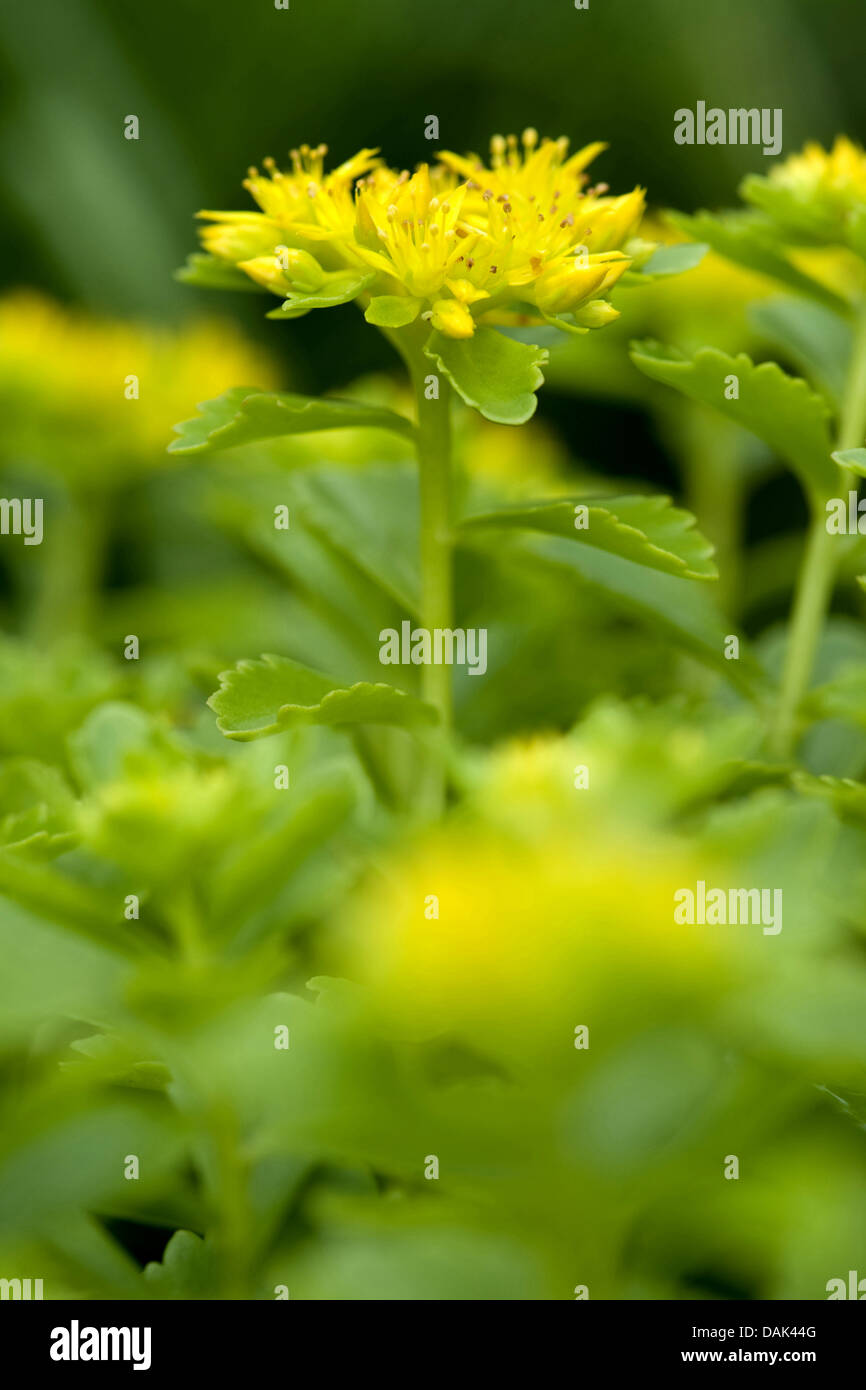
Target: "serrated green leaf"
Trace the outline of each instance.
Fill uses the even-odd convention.
[[[187,1230],[178,1230],[170,1239],[164,1250],[162,1262],[150,1262],[144,1268],[144,1278],[153,1288],[156,1296],[174,1300],[201,1300],[211,1298],[217,1286],[217,1262],[213,1251],[201,1237]]]
[[[385,429],[410,437],[414,431],[412,423],[392,411],[355,402],[328,398],[317,398],[285,393],[264,393],[248,387],[234,387],[215,398],[199,405],[200,415],[174,426],[180,437],[169,445],[169,452],[183,454],[201,453],[281,436],[335,429],[364,427]]]
[[[514,425],[523,423],[534,414],[537,404],[535,393],[544,380],[540,367],[549,357],[546,349],[518,342],[491,329],[482,327],[470,339],[458,340],[433,332],[425,347],[425,353],[443,372],[465,402],[493,422]]]
[[[182,283],[201,288],[239,291],[266,295],[267,291],[234,265],[217,257],[205,253],[197,252],[189,255],[184,266],[175,271],[174,278]]]
[[[762,336],[788,356],[796,368],[815,383],[837,407],[844,392],[851,349],[852,332],[847,321],[824,305],[800,296],[778,296],[749,306],[749,317]]]
[[[406,326],[416,320],[424,302],[417,298],[395,295],[384,295],[373,298],[365,312],[365,319],[370,323],[377,326],[395,328]]]
[[[335,307],[349,302],[365,291],[375,279],[375,273],[365,273],[349,270],[326,273],[323,285],[315,291],[290,293],[280,308],[271,311],[266,315],[270,319],[290,319],[299,317],[315,309]]]
[[[741,211],[717,215],[704,211],[688,215],[672,211],[666,214],[673,225],[693,240],[707,244],[720,255],[746,268],[769,277],[839,312],[846,312],[848,307],[844,299],[800,270],[788,259],[771,226],[763,216]]]
[[[266,654],[259,660],[246,660],[220,675],[220,687],[207,702],[218,717],[218,728],[229,737],[245,741],[270,735],[296,724],[356,725],[365,723],[398,725],[404,727],[436,722],[437,715],[432,707],[393,686],[383,683],[360,682],[350,687],[340,687],[328,677],[283,657]]]
[[[523,505],[466,519],[459,528],[461,532],[502,527],[541,531],[600,548],[640,564],[672,574],[695,579],[716,579],[717,571],[711,559],[713,547],[695,527],[695,518],[687,511],[673,507],[669,498],[662,496],[625,496],[600,499],[556,499]],[[576,527],[578,507],[586,514],[586,526]]]
[[[836,484],[836,471],[831,458],[832,445],[827,424],[830,412],[827,403],[801,379],[787,375],[776,363],[768,362],[756,366],[745,353],[734,358],[714,348],[701,348],[691,357],[652,341],[631,344],[630,355],[636,366],[652,379],[673,387],[689,398],[711,406],[733,422],[756,434],[793,468],[813,503],[831,494]],[[725,393],[726,377],[738,378],[738,398],[728,399]]]

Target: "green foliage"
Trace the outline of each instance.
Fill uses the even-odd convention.
[[[268,292],[235,266],[221,258],[197,251],[188,255],[185,265],[175,272],[175,279],[186,285],[197,288],[240,291],[261,294]]]
[[[373,298],[365,311],[366,321],[374,325],[389,328],[398,328],[406,326],[415,321],[423,305],[423,300],[405,296],[381,295]]]
[[[734,358],[713,348],[702,349],[690,357],[652,341],[632,345],[631,359],[643,373],[714,409],[759,436],[796,472],[806,493],[816,502],[831,494],[837,477],[830,457],[832,446],[827,423],[830,413],[827,403],[802,379],[789,376],[771,361],[756,366],[744,353]],[[730,377],[736,378],[736,394],[725,386]]]
[[[327,430],[363,427],[386,429],[405,435],[413,433],[410,422],[390,411],[348,401],[312,398],[285,393],[261,393],[252,388],[236,387],[199,406],[200,415],[175,427],[181,437],[168,445],[171,452],[184,454],[205,452],[287,435]]]
[[[438,333],[432,333],[424,352],[445,375],[465,402],[478,409],[485,418],[497,423],[515,425],[525,423],[535,412],[537,401],[534,394],[543,383],[541,368],[548,356],[546,349],[518,342],[492,329],[481,327],[467,340],[448,338]]]
[[[866,476],[856,391],[864,369],[851,304],[795,265],[786,236],[826,240],[830,223],[800,218],[764,184],[746,187],[761,211],[674,219],[693,241],[660,248],[621,283],[647,289],[621,298],[624,331],[593,334],[562,316],[539,332],[574,335],[553,366],[559,390],[593,396],[599,410],[576,458],[549,417],[531,422],[547,353],[530,326],[448,339],[417,321],[421,300],[369,293],[370,275],[327,271],[320,289],[289,294],[276,319],[358,299],[412,369],[418,427],[402,382],[375,377],[347,386],[345,400],[233,387],[179,426],[170,468],[126,472],[117,433],[104,446],[108,470],[79,469],[58,418],[5,452],[9,494],[32,495],[62,455],[70,497],[52,494],[45,583],[29,552],[8,548],[10,632],[0,644],[0,1271],[43,1270],[48,1298],[567,1300],[585,1282],[594,1298],[684,1298],[733,1288],[751,1300],[823,1298],[827,1277],[855,1266],[864,1238],[866,704],[862,537],[829,548],[821,504],[847,474]],[[488,671],[451,670],[451,701],[411,661],[382,683],[382,630],[434,626],[453,578],[452,627],[485,632]],[[781,894],[779,923],[680,921],[673,903],[697,885]],[[790,524],[753,543],[751,520],[775,461],[792,469],[813,505],[811,544]],[[624,399],[669,459],[676,501],[646,488],[652,461],[608,446],[605,429],[634,428],[603,407]],[[740,303],[729,321],[719,255],[775,281],[785,295]],[[198,255],[178,277],[199,287],[258,289],[243,273]],[[454,490],[431,528],[430,505],[447,449],[447,411],[454,434]],[[806,619],[783,622],[805,549]],[[713,347],[715,327],[725,345],[747,324],[749,356]],[[455,388],[429,404],[422,384],[434,372]],[[741,1157],[744,1181],[721,1185],[725,1154]],[[848,617],[813,612],[839,586]],[[777,739],[778,712],[790,695],[791,736]],[[852,245],[864,230],[854,215],[842,229]],[[666,304],[669,280],[693,274]],[[444,572],[429,561],[454,547]]]
[[[668,214],[674,226],[695,241],[706,244],[728,260],[777,281],[782,285],[822,304],[831,310],[846,312],[846,301],[815,278],[803,272],[788,257],[771,222],[766,218],[742,211],[717,215],[702,211],[692,215],[673,212]]]
[[[375,275],[348,271],[334,271],[325,274],[322,286],[314,291],[306,292],[290,292],[283,305],[267,314],[268,319],[294,319],[305,315],[314,309],[336,307],[351,302],[374,282]]]
[[[693,579],[712,579],[718,576],[711,559],[712,547],[694,528],[696,519],[688,513],[671,506],[670,499],[658,496],[605,497],[603,502],[591,499],[559,499],[513,507],[503,511],[466,519],[462,524],[464,530],[486,527],[523,529],[548,533],[594,546],[651,568]]]
[[[231,738],[246,740],[268,736],[294,724],[310,723],[343,726],[368,723],[406,726],[434,722],[437,715],[433,709],[400,690],[383,683],[357,683],[349,688],[341,688],[329,678],[282,657],[266,655],[259,661],[244,661],[231,671],[221,673],[219,689],[208,702],[218,717],[218,727]]]

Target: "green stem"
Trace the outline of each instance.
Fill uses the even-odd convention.
[[[453,616],[453,542],[450,386],[440,377],[438,399],[428,399],[425,390],[428,363],[412,362],[411,371],[417,406],[417,450],[419,465],[421,531],[420,546],[422,589],[421,609],[423,626],[432,633],[436,629],[451,629]],[[450,667],[432,664],[422,667],[422,690],[424,698],[439,710],[444,731],[449,731],[453,721],[453,709]]]
[[[88,632],[92,624],[104,566],[106,539],[109,527],[109,505],[105,496],[70,490],[63,500],[58,493],[50,529],[46,528],[45,555],[40,584],[30,615],[30,628],[37,642],[52,642],[61,634]]]
[[[839,557],[838,539],[827,532],[825,510],[820,501],[815,502],[805,555],[799,576],[790,626],[775,725],[771,739],[771,750],[781,759],[791,756],[796,736],[798,707],[809,682],[826,614],[832,594]],[[847,379],[840,416],[837,449],[843,450],[860,446],[866,435],[866,304],[865,300],[861,305],[856,322]],[[845,498],[854,481],[851,471],[839,468],[839,495]]]

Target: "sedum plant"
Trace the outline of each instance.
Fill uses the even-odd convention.
[[[718,215],[702,212],[673,218],[679,229],[743,268],[769,276],[786,295],[756,308],[755,322],[804,373],[794,378],[770,360],[756,365],[749,357],[705,347],[685,353],[650,342],[636,344],[631,355],[636,365],[650,377],[713,409],[757,435],[796,474],[809,508],[809,529],[796,589],[768,742],[772,754],[785,760],[795,754],[801,734],[828,700],[805,701],[838,574],[850,583],[864,555],[856,505],[857,482],[866,469],[866,151],[840,136],[829,152],[812,142],[800,153],[773,166],[767,176],[748,176],[740,189],[747,210]],[[843,673],[841,682],[850,688],[851,676]],[[849,515],[855,498],[853,526]]]
[[[389,168],[369,149],[325,173],[326,147],[293,151],[287,173],[268,160],[263,173],[253,167],[245,183],[260,211],[202,213],[204,252],[192,256],[180,278],[202,286],[263,289],[284,301],[267,316],[280,321],[354,301],[393,345],[405,364],[415,397],[414,422],[379,408],[238,389],[202,407],[201,417],[180,426],[174,452],[197,452],[284,433],[364,425],[396,431],[413,439],[419,467],[421,620],[428,632],[450,632],[454,625],[453,554],[458,527],[469,519],[458,514],[452,456],[451,394],[496,424],[520,425],[532,417],[548,351],[540,341],[550,327],[562,334],[588,334],[619,317],[609,297],[618,284],[638,285],[695,263],[694,248],[668,248],[658,265],[654,245],[636,235],[645,204],[642,189],[612,196],[605,184],[591,185],[587,168],[604,146],[596,142],[569,156],[567,140],[542,139],[530,128],[521,137],[493,137],[489,160],[443,152],[435,166],[421,165],[413,174]],[[426,664],[421,680],[425,711],[384,692],[356,686],[346,695],[272,658],[229,675],[215,703],[228,733],[251,736],[275,726],[266,713],[317,708],[323,694],[336,721],[418,722],[430,714],[446,731],[452,723],[451,673],[446,665]],[[479,518],[480,525],[584,536],[589,544],[686,576],[712,577],[708,546],[688,531],[690,520],[660,499],[623,498],[598,508],[596,520],[577,532],[571,507],[578,501]]]
[[[191,279],[278,297],[278,318],[326,307],[412,321],[379,324],[408,366],[408,384],[360,381],[340,400],[269,391],[269,367],[227,335],[164,344],[178,378],[121,417],[116,389],[86,397],[102,448],[88,460],[60,410],[21,411],[3,464],[29,483],[52,469],[75,492],[99,462],[99,495],[136,508],[139,584],[92,583],[88,650],[35,641],[24,586],[9,601],[18,636],[0,642],[0,1274],[44,1277],[46,1298],[317,1299],[825,1298],[832,1277],[856,1267],[866,1230],[864,1187],[864,795],[862,779],[828,775],[824,763],[768,756],[767,729],[781,707],[766,639],[729,661],[711,550],[686,512],[550,447],[535,419],[508,430],[535,402],[524,365],[549,349],[556,385],[587,363],[582,386],[608,372],[618,392],[690,411],[676,448],[688,453],[694,414],[715,407],[728,437],[744,427],[798,475],[814,507],[837,484],[830,431],[855,410],[860,261],[854,242],[860,195],[824,155],[833,195],[816,223],[822,180],[794,193],[777,174],[752,195],[752,212],[676,219],[683,241],[648,252],[648,232],[617,224],[618,245],[587,252],[620,277],[580,301],[575,251],[621,209],[640,216],[643,195],[608,200],[563,145],[497,140],[489,165],[452,156],[411,177],[384,170],[372,152],[327,175],[322,153],[300,152],[292,173],[253,175],[260,212],[210,215]],[[481,247],[541,196],[572,201],[524,283],[490,288],[508,256],[424,284],[407,249],[396,273],[401,199],[460,206],[449,242]],[[454,551],[453,619],[490,622],[490,679],[456,681],[462,740],[430,737],[447,723],[451,692],[442,674],[406,667],[398,686],[381,683],[374,633],[449,612]],[[865,724],[861,637],[827,623],[814,686],[797,701],[797,729],[834,727],[849,757]],[[773,922],[687,926],[671,910],[684,887],[734,883],[773,899]],[[151,449],[178,391],[224,390],[226,365],[260,385],[226,389],[183,426],[169,462]],[[629,333],[666,332],[682,351],[635,344],[637,372],[605,355],[622,330],[587,326],[619,311]],[[861,541],[833,535],[847,550],[827,554],[856,602]],[[0,358],[0,392],[11,382],[30,339],[22,316]],[[78,324],[75,330],[114,371],[114,330]],[[288,652],[234,665],[205,709],[217,670],[249,649]],[[756,360],[772,338],[803,379]],[[141,634],[140,662],[118,656],[124,632]],[[722,1175],[732,1154],[742,1157],[742,1181]],[[273,526],[274,506],[292,514],[287,535]],[[833,239],[804,238],[806,214]]]

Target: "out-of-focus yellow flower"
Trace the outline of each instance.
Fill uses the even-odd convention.
[[[605,185],[589,188],[586,167],[604,146],[596,142],[569,157],[566,139],[539,141],[535,130],[526,130],[520,146],[515,136],[493,138],[489,166],[476,157],[444,153],[438,166],[399,173],[378,163],[374,151],[364,150],[330,174],[323,174],[324,147],[293,152],[293,172],[284,175],[268,160],[266,177],[253,170],[246,183],[263,212],[253,213],[204,212],[199,215],[213,224],[201,233],[206,251],[236,265],[275,294],[312,289],[308,264],[286,259],[286,247],[314,254],[321,272],[360,267],[378,276],[358,296],[404,296],[411,302],[406,315],[424,315],[440,333],[453,338],[471,338],[479,321],[503,322],[516,313],[523,323],[538,323],[548,316],[575,314],[575,328],[599,328],[617,316],[605,297],[630,264],[629,245],[644,210],[643,189],[610,198]]]
[[[502,1031],[511,1032],[516,1049],[526,1055],[569,1026],[603,1020],[610,1039],[635,1007],[649,1019],[660,1005],[672,1016],[683,1002],[714,994],[726,977],[724,948],[715,936],[674,923],[674,893],[702,876],[691,856],[670,834],[633,827],[590,811],[591,791],[574,788],[574,744],[564,739],[537,739],[496,754],[473,798],[473,809],[418,842],[376,884],[357,921],[351,973],[367,982],[380,1017],[405,1036],[456,1035],[499,1052]]]
[[[741,195],[767,215],[785,242],[795,245],[849,246],[862,258],[866,259],[866,150],[844,136],[838,136],[829,152],[816,142],[808,142],[802,151],[774,164],[766,177],[748,176],[741,186]]]
[[[175,421],[189,411],[189,401],[209,399],[241,381],[266,389],[277,383],[266,357],[241,338],[231,321],[201,320],[179,331],[91,317],[65,308],[30,290],[14,292],[0,301],[0,397],[4,418],[4,450],[7,455],[22,454],[81,482],[99,473],[108,483],[115,470],[118,479],[171,461],[164,451]]]
[[[839,134],[829,152],[816,142],[807,142],[802,151],[773,166],[769,174],[769,182],[794,192],[804,203],[816,200],[833,204],[843,211],[860,204],[866,204],[866,150],[845,136]]]

